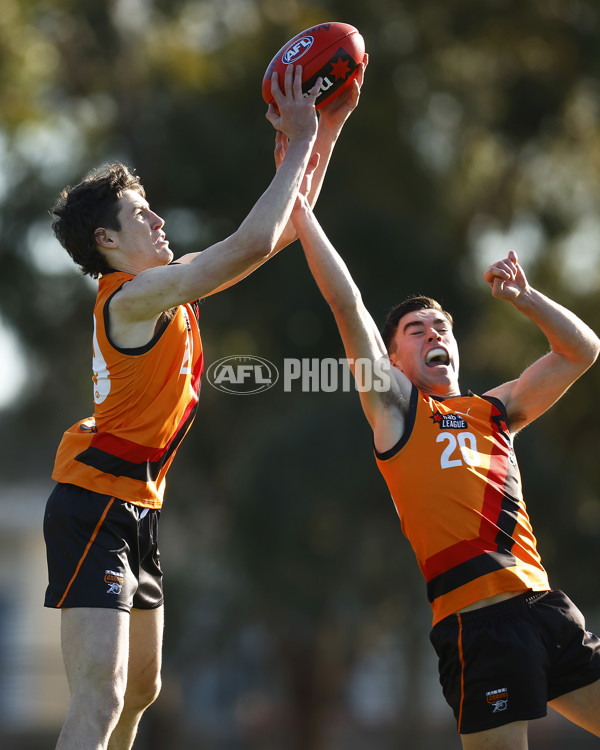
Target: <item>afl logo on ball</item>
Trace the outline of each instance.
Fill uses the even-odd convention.
[[[282,59],[283,63],[287,65],[295,62],[305,54],[312,46],[314,40],[312,36],[305,36],[295,42],[287,48],[283,54]]]

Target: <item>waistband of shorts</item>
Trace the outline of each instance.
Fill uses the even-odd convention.
[[[500,602],[465,612],[452,614],[448,619],[460,616],[461,622],[474,622],[485,618],[494,617],[507,613],[524,605],[531,605],[542,599],[549,594],[551,590],[538,591],[528,590],[527,591]]]

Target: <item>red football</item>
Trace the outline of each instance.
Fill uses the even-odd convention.
[[[355,27],[345,23],[331,22],[317,25],[302,31],[284,45],[269,63],[262,82],[262,95],[267,104],[274,102],[271,92],[271,79],[273,71],[278,71],[280,89],[284,90],[284,80],[286,67],[290,64],[299,64],[303,65],[302,80],[302,89],[305,94],[310,90],[318,77],[322,77],[323,81],[320,92],[316,100],[317,109],[332,101],[348,87],[356,74],[358,66],[364,59],[365,51],[364,39]]]

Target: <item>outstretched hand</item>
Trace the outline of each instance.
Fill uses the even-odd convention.
[[[518,262],[517,254],[513,251],[510,251],[508,257],[493,264],[485,271],[484,278],[490,287],[495,298],[501,299],[513,302],[524,292],[529,291],[529,286],[523,270]]]
[[[332,129],[337,129],[341,128],[346,120],[358,105],[359,100],[364,78],[365,70],[368,64],[368,54],[365,54],[363,62],[359,64],[357,73],[349,87],[332,101],[319,109],[319,117],[320,125],[324,125]]]
[[[322,82],[322,78],[318,78],[312,88],[305,96],[302,91],[302,66],[288,65],[285,72],[284,86],[285,94],[281,89],[276,71],[273,72],[271,80],[271,90],[275,103],[269,104],[266,117],[276,130],[281,131],[293,140],[307,137],[312,138],[316,132],[318,121],[315,104]]]

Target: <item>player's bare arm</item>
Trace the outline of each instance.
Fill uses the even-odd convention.
[[[402,372],[391,366],[385,346],[375,322],[365,306],[360,293],[350,274],[346,265],[326,236],[313,213],[307,199],[301,195],[292,214],[292,218],[305,252],[310,269],[321,292],[334,314],[351,368],[358,385],[362,407],[374,433],[375,445],[379,451],[389,450],[402,436],[406,411],[412,386]],[[361,368],[355,365],[360,360],[370,362],[373,369],[373,387],[363,391],[361,380]],[[377,373],[383,373],[384,377],[378,378]]]
[[[313,151],[320,156],[318,166],[314,173],[308,198],[310,205],[314,207],[319,196],[333,151],[345,123],[358,105],[364,80],[365,71],[368,64],[368,54],[365,54],[363,62],[359,64],[356,76],[349,87],[339,96],[319,110],[319,123],[316,142]],[[292,222],[289,222],[277,244],[276,252],[285,247],[296,239],[296,232]],[[275,158],[277,166],[281,163],[285,152],[286,140],[284,133],[278,132],[276,137]]]
[[[320,191],[331,154],[345,123],[358,105],[364,81],[365,72],[368,64],[368,54],[365,54],[363,62],[358,65],[357,73],[350,86],[338,97],[324,106],[319,111],[319,125],[316,144],[314,150],[319,152],[321,159],[320,166],[321,172],[317,171],[313,179],[311,192],[309,197],[310,205],[314,206]]]
[[[536,323],[548,339],[551,351],[532,364],[516,379],[494,389],[488,393],[499,398],[506,406],[511,428],[514,433],[541,415],[557,401],[566,391],[595,361],[600,351],[600,341],[594,332],[573,313],[534,289],[529,285],[515,253],[511,252],[507,258],[494,264],[485,272],[484,277],[496,298],[511,302],[516,309]]]
[[[369,57],[365,54],[365,62],[358,65],[358,72],[350,87],[344,91],[341,95],[325,106],[319,112],[319,123],[316,140],[311,159],[316,157],[316,161],[309,168],[311,172],[311,187],[308,199],[311,206],[316,204],[336,142],[347,119],[357,106],[364,78],[364,71]],[[251,267],[219,288],[214,292],[220,292],[246,277],[281,250],[298,238],[292,222],[290,221],[283,231],[273,251],[267,256],[262,258]],[[283,131],[277,129],[276,134],[274,155],[277,169],[282,162],[286,152],[289,139]]]
[[[290,141],[284,161],[267,189],[259,199],[235,233],[203,251],[183,257],[178,264],[166,265],[164,261],[134,270],[135,278],[123,286],[111,303],[111,326],[115,342],[122,346],[139,346],[151,338],[156,320],[161,312],[188,301],[209,295],[246,271],[271,253],[289,218],[300,183],[307,168],[316,136],[317,117],[314,105],[320,83],[320,78],[306,98],[302,95],[300,66],[287,66],[285,86],[290,95],[283,95],[275,75],[272,83],[278,111],[272,110],[269,116],[273,126],[285,132]],[[157,220],[153,230],[159,237],[162,232],[162,221],[154,214]],[[112,232],[109,239],[118,243],[118,233]],[[118,247],[104,248],[107,253],[118,251]]]

